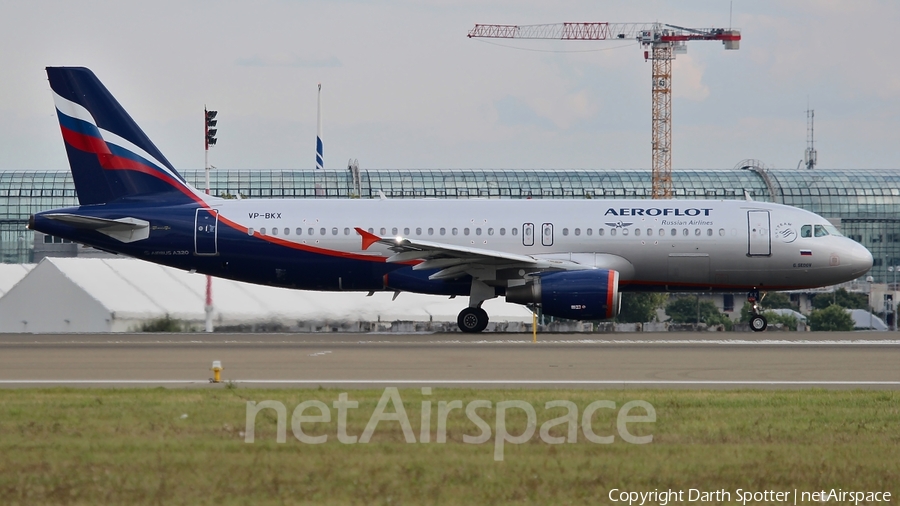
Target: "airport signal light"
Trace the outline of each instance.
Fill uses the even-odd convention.
[[[215,127],[217,123],[216,117],[217,115],[217,111],[204,109],[205,113],[205,137],[206,149],[208,150],[210,146],[215,146],[217,141],[216,137],[217,129]]]

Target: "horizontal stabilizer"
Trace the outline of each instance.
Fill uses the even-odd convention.
[[[47,219],[55,220],[80,229],[97,231],[122,242],[129,243],[149,238],[149,222],[144,220],[130,217],[115,219],[110,219],[64,213],[44,214]]]

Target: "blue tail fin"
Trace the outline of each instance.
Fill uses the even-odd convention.
[[[47,67],[47,72],[68,157],[79,201],[82,205],[101,204],[129,197],[151,197],[155,200],[197,200],[197,194],[168,161],[91,71],[85,68],[73,67]]]

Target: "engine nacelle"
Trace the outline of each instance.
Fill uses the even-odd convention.
[[[536,275],[533,281],[521,286],[508,287],[506,291],[506,302],[525,304],[536,303],[541,304],[543,314],[557,317],[576,320],[592,320],[613,318],[619,313],[621,299],[618,289],[619,273],[614,270],[594,269],[589,270],[549,272]]]

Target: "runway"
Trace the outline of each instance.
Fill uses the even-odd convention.
[[[228,334],[66,334],[54,335],[0,334],[0,387],[59,386],[150,387],[154,386],[222,388],[209,383],[211,362],[219,359],[224,367],[222,379],[244,387],[319,387],[363,388],[432,386],[490,388],[534,387],[575,388],[862,388],[900,389],[900,340],[891,333],[723,333],[545,334],[534,344],[530,335],[514,334]]]

